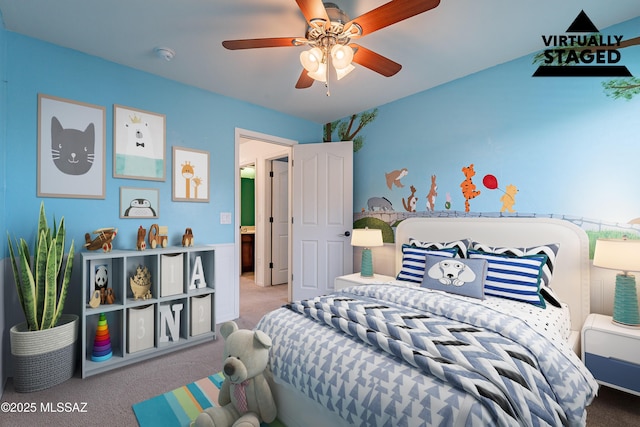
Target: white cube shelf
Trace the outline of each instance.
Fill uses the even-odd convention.
[[[225,302],[217,302],[217,284],[234,283],[233,278],[237,276],[229,259],[233,260],[236,245],[230,244],[173,247],[149,249],[143,251],[127,250],[114,250],[110,252],[94,251],[81,251],[82,265],[82,301],[81,314],[83,321],[81,332],[81,374],[83,378],[135,363],[180,349],[210,341],[216,338],[215,327],[216,322],[215,307],[221,304],[226,307],[234,304],[238,299],[229,300],[229,293],[233,290],[228,288]],[[107,317],[114,356],[104,361],[92,360],[92,350],[98,319],[103,312]],[[108,265],[109,283],[116,297],[114,304],[100,304],[97,308],[88,305],[94,290],[96,265]],[[136,273],[139,267],[149,271],[151,279],[150,295],[136,297],[130,287],[130,280]],[[191,277],[198,277],[202,286],[190,287]]]

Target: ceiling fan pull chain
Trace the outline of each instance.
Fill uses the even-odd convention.
[[[325,48],[326,66],[326,80],[325,84],[327,91],[325,96],[330,97],[330,86],[329,88],[330,82],[329,84],[330,68],[331,56],[329,50],[329,49],[325,44]]]

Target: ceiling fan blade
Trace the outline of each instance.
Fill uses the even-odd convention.
[[[348,45],[356,50],[353,59],[354,62],[380,74],[386,77],[391,77],[401,70],[403,66],[385,57],[359,45],[354,43]]]
[[[363,29],[361,36],[368,34],[432,9],[439,5],[440,0],[393,0],[354,19],[345,25],[347,29],[353,22]]]
[[[322,19],[327,23],[331,22],[329,18],[322,0],[296,0],[296,2],[309,25],[313,19]]]
[[[308,75],[308,73],[304,68],[295,86],[296,89],[302,89],[311,87],[314,81],[314,79]]]
[[[282,37],[278,38],[267,38],[251,39],[229,40],[223,41],[222,45],[229,50],[250,49],[257,48],[280,47],[299,46],[296,41],[301,39],[298,37]]]

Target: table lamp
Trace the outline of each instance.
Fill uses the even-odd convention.
[[[354,246],[363,247],[362,251],[361,274],[362,277],[373,277],[373,267],[371,247],[379,246],[383,246],[382,231],[379,229],[373,229],[365,228],[363,229],[354,229],[352,234],[351,245]]]
[[[640,321],[635,276],[629,274],[629,271],[640,271],[640,240],[616,239],[598,239],[596,242],[593,262],[593,266],[622,271],[622,273],[617,274],[614,298],[613,317],[613,322],[620,325],[631,327],[640,327]]]

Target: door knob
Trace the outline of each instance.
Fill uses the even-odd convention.
[[[344,235],[345,237],[349,237],[351,235],[350,231],[345,231]]]

